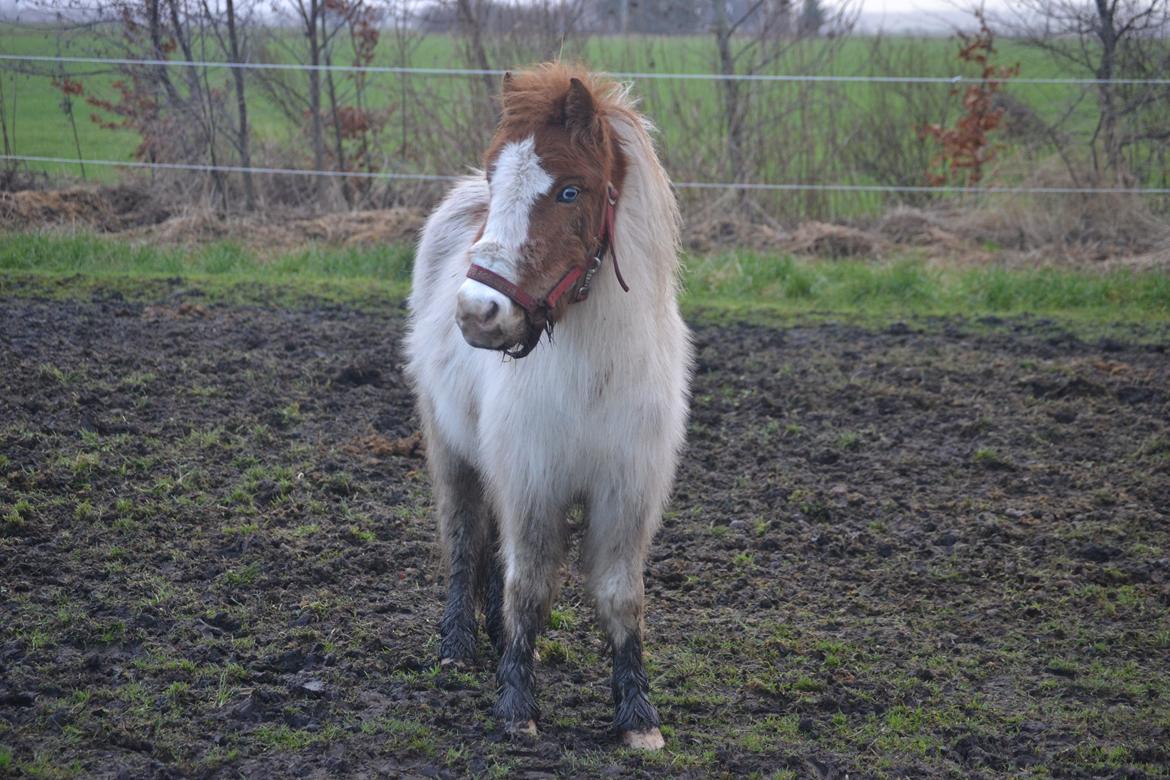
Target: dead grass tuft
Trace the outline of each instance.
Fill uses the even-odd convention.
[[[747,219],[726,215],[712,218],[691,220],[687,222],[684,234],[684,244],[688,250],[698,253],[706,253],[725,248],[744,248],[762,251],[775,250],[783,247],[788,237],[780,230],[774,227]]]
[[[790,251],[826,258],[870,258],[882,256],[888,249],[887,243],[880,235],[854,227],[817,222],[807,222],[798,227],[787,246]]]
[[[408,436],[395,439],[391,439],[379,433],[374,432],[355,438],[345,445],[343,449],[366,460],[373,461],[390,456],[421,457],[425,454],[425,447],[421,432],[416,432]]]
[[[193,211],[172,218],[161,224],[136,231],[136,236],[171,245],[192,245],[214,240],[231,240],[267,251],[293,249],[311,243],[320,243],[333,246],[371,246],[413,242],[426,219],[422,209],[391,208],[371,211],[344,212],[311,217],[274,213],[225,219],[210,211]]]
[[[1098,261],[1116,257],[1148,253],[1170,248],[1170,226],[1164,216],[1156,215],[1148,198],[1121,193],[1095,193],[1090,195],[1069,194],[1003,195],[989,196],[949,215],[944,221],[944,227],[967,240],[994,244],[1002,248],[1021,251],[1058,249]],[[1054,188],[1065,187],[1108,186],[1109,182],[1095,180],[1091,173],[1081,172],[1074,177],[1067,168],[1050,163],[1033,164],[1018,180],[1018,186]]]
[[[1052,266],[1128,267],[1142,269],[1170,269],[1170,222],[1155,212],[1151,200],[1119,194],[1091,195],[994,195],[932,210],[898,205],[868,226],[805,222],[790,232],[752,203],[720,199],[686,221],[684,246],[696,254],[735,249],[763,252],[789,252],[828,258],[878,259],[909,251],[935,263],[966,265],[996,263],[1019,267]],[[213,210],[177,206],[142,183],[0,193],[0,230],[65,229],[115,233],[155,244],[190,246],[216,241],[232,241],[266,255],[299,249],[308,244],[351,247],[414,243],[426,219],[426,209],[405,207],[312,214],[287,206],[268,208],[255,214],[224,217]],[[1051,187],[1084,185],[1062,169],[1041,166],[1035,171],[1011,179],[1018,184]],[[1001,170],[998,177],[1008,179],[1011,173]]]
[[[76,187],[57,190],[26,190],[15,192],[0,192],[0,226],[11,229],[28,229],[46,225],[92,229],[101,232],[118,232],[144,225],[153,225],[168,219],[169,213],[144,189],[128,185]]]

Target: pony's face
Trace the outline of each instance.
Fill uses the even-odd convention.
[[[510,93],[510,79],[506,76],[503,94],[504,120],[484,158],[490,194],[489,208],[481,234],[472,247],[470,260],[542,303],[574,267],[587,265],[600,245],[609,183],[617,177],[613,142],[590,93],[582,82],[574,78],[551,116],[518,117],[509,99],[525,100]],[[574,297],[575,289],[557,299],[543,322],[502,291],[469,277],[458,292],[456,319],[466,341],[476,347],[525,353],[539,340],[542,328],[558,320]]]

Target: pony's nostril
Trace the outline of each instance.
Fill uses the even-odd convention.
[[[489,323],[495,319],[499,311],[500,307],[496,301],[489,301],[488,305],[482,315],[482,322],[485,324]]]

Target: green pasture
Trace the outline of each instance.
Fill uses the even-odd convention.
[[[879,109],[901,121],[907,94],[930,91],[937,117],[904,116],[905,129],[895,128],[898,143],[921,146],[915,132],[919,120],[953,121],[958,102],[949,85],[752,83],[741,86],[754,111],[781,101],[801,106],[775,133],[800,152],[792,156],[786,147],[763,151],[759,168],[739,174],[748,181],[844,181],[869,184],[883,183],[875,173],[862,169],[844,169],[824,142],[822,128],[839,127],[838,135],[865,144],[868,118]],[[82,99],[74,98],[77,141],[62,109],[62,96],[47,76],[18,73],[7,62],[0,72],[13,152],[24,155],[117,160],[131,160],[137,141],[130,132],[102,128],[90,119],[95,110]],[[765,70],[774,74],[974,76],[956,60],[957,42],[948,38],[886,38],[880,61],[874,59],[874,39],[857,37],[841,43],[813,40],[793,44]],[[633,88],[658,126],[666,156],[679,155],[706,181],[724,180],[722,111],[717,82],[641,79]],[[557,53],[603,71],[704,73],[716,70],[715,46],[710,37],[594,37],[555,52],[533,52],[533,58]],[[370,74],[372,108],[406,106],[410,89],[423,89],[439,113],[464,104],[473,83],[465,77]],[[46,55],[102,56],[101,41],[91,33],[62,35],[54,28],[0,26],[0,52]],[[442,35],[419,36],[407,50],[395,46],[390,35],[385,35],[375,65],[458,68],[462,60],[455,39]],[[291,122],[253,84],[247,97],[257,143],[304,149],[298,139],[304,128]],[[1077,87],[1017,84],[1009,93],[1044,119],[1055,119],[1083,92]],[[1022,77],[1066,77],[1087,75],[1060,69],[1043,54],[1010,40],[1001,43],[998,61],[1005,65],[1020,63]],[[88,96],[113,97],[115,76],[94,65],[64,64],[58,70],[82,82]],[[1089,136],[1094,120],[1092,100],[1083,101],[1062,126],[1067,134]],[[268,55],[280,61],[293,61],[288,50],[297,39],[292,32],[269,34]],[[843,215],[877,206],[878,197],[840,197]],[[85,178],[108,181],[118,178],[118,169],[88,167]],[[77,165],[32,165],[58,174],[81,175]],[[334,64],[349,64],[353,59],[343,40],[332,55]],[[227,84],[227,70],[209,72],[212,84]],[[345,76],[336,76],[342,99],[350,87]],[[384,143],[389,147],[403,140],[387,132]],[[404,161],[402,171],[427,164]],[[526,63],[499,62],[502,68]],[[920,171],[909,172],[919,184]]]
[[[692,316],[773,321],[799,316],[848,316],[879,321],[913,316],[952,316],[971,317],[1028,314],[1054,317],[1093,326],[1108,323],[1170,322],[1170,273],[1163,271],[1090,271],[1049,268],[1016,270],[999,267],[933,267],[911,256],[881,264],[852,261],[824,261],[787,255],[740,252],[684,259],[684,307]],[[269,256],[234,243],[216,242],[189,248],[170,248],[84,234],[19,233],[0,235],[0,292],[73,295],[91,288],[117,289],[129,297],[150,297],[179,277],[203,290],[210,298],[239,303],[271,301],[273,290],[288,302],[321,299],[378,308],[396,306],[408,293],[413,249],[404,245],[364,248],[311,247]]]

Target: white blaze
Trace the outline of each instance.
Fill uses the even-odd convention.
[[[514,265],[521,247],[527,240],[531,210],[537,199],[549,192],[555,181],[542,166],[535,149],[535,138],[530,136],[524,140],[510,143],[503,147],[496,161],[490,187],[490,203],[488,219],[483,235],[472,252],[483,249],[492,270],[514,280]]]
[[[535,149],[535,138],[531,135],[523,140],[506,144],[496,159],[490,186],[489,214],[482,237],[471,249],[473,262],[496,273],[513,282],[518,278],[519,251],[527,239],[531,210],[537,199],[548,193],[555,181],[542,166]],[[479,308],[493,302],[506,312],[514,308],[506,296],[476,281],[469,279],[463,283],[459,296],[468,307]]]

